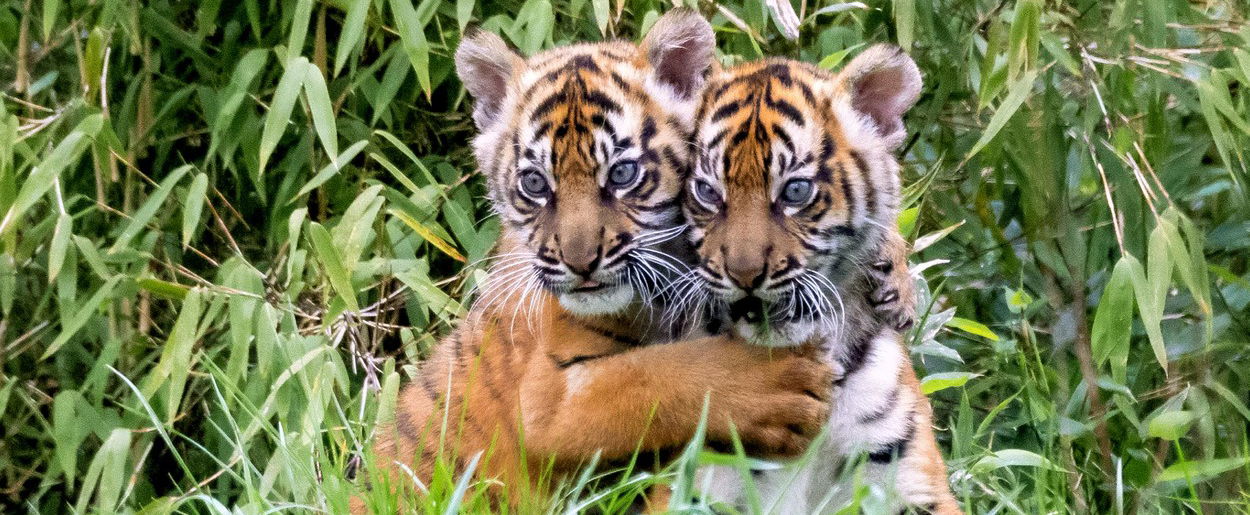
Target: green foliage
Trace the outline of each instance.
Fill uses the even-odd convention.
[[[470,23],[500,33],[524,53],[572,41],[636,36],[670,5],[656,1],[288,0],[221,2],[10,0],[0,4],[0,444],[0,511],[262,511],[292,508],[341,513],[358,487],[345,477],[348,462],[364,451],[375,423],[393,410],[398,386],[457,315],[500,229],[488,216],[467,143],[474,131],[450,55]],[[713,19],[724,64],[781,54],[834,68],[870,42],[893,41],[909,49],[926,75],[924,96],[908,118],[906,211],[899,224],[915,244],[925,314],[912,339],[918,367],[932,398],[956,493],[970,513],[1250,511],[1250,355],[1250,214],[1247,210],[1250,60],[1244,1],[875,0],[862,3],[732,1],[696,4]],[[584,475],[561,491],[560,506],[620,510],[654,482],[671,483],[696,512],[691,471],[698,460],[724,460],[691,449],[679,464],[656,475],[629,472],[621,479]],[[483,511],[492,506],[479,485],[440,469],[418,507],[425,512]]]

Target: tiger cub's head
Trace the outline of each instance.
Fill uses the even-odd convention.
[[[797,344],[836,329],[844,310],[837,285],[861,270],[896,220],[901,185],[895,152],[906,136],[901,117],[917,101],[922,79],[914,62],[896,47],[881,45],[865,50],[836,75],[797,61],[770,59],[744,64],[718,74],[708,83],[698,116],[698,159],[684,204],[700,259],[698,272],[714,306],[726,307],[739,332],[769,345]]]
[[[473,142],[479,166],[487,178],[489,192],[515,256],[526,270],[517,272],[556,295],[563,306],[576,314],[617,314],[630,304],[640,290],[655,291],[657,283],[654,245],[682,233],[680,196],[694,156],[689,144],[700,93],[711,65],[715,38],[708,22],[692,10],[678,9],[661,16],[640,45],[618,42],[573,45],[550,50],[525,58],[511,50],[497,35],[480,31],[467,37],[456,50],[456,71],[475,101],[473,118],[481,133]]]

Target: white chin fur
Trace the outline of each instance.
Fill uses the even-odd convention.
[[[771,327],[766,329],[760,325],[743,322],[738,322],[734,327],[734,332],[740,337],[756,345],[771,347],[785,347],[802,345],[818,335],[818,326],[813,324],[800,322],[786,324],[781,327]]]
[[[627,284],[622,284],[592,292],[571,292],[558,295],[560,305],[575,315],[588,316],[612,314],[621,312],[633,301],[635,293],[631,285]]]

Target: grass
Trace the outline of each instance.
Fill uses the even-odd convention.
[[[487,213],[467,145],[472,130],[465,96],[452,71],[450,54],[469,23],[499,32],[524,53],[575,40],[636,36],[670,4],[655,1],[285,0],[226,2],[7,0],[0,2],[0,418],[0,512],[195,512],[342,511],[358,488],[343,474],[430,345],[455,322],[499,230]],[[1117,0],[881,0],[847,3],[733,0],[697,4],[716,26],[723,62],[781,54],[835,68],[867,42],[894,41],[910,51],[927,77],[924,95],[907,120],[906,170],[909,208],[898,221],[915,246],[925,317],[913,334],[913,355],[934,405],[955,492],[971,513],[1233,513],[1250,511],[1250,220],[1246,150],[1250,141],[1250,32],[1245,1]],[[689,469],[709,457],[692,449],[680,463],[652,477],[638,472],[570,481],[551,512],[590,503],[611,511],[626,505],[651,481],[675,484],[680,507],[699,513]],[[420,512],[487,511],[484,486],[443,470],[419,499]],[[784,4],[797,9],[798,30],[776,21]]]

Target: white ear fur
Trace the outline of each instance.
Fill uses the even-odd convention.
[[[869,48],[853,59],[837,76],[839,86],[843,93],[849,97],[851,108],[868,120],[878,135],[884,139],[887,147],[893,150],[902,144],[906,134],[901,118],[914,104],[918,98],[922,87],[921,75],[914,61],[897,46],[881,44]]]
[[[683,99],[692,99],[701,90],[712,62],[715,45],[715,36],[709,23],[697,12],[688,8],[678,8],[668,12],[657,20],[641,44],[641,50],[654,71],[656,80],[671,87]]]
[[[466,34],[455,53],[455,61],[457,74],[475,102],[473,118],[479,129],[484,130],[498,119],[499,111],[513,77],[523,65],[523,59],[515,52],[496,34],[481,30],[474,30]]]

